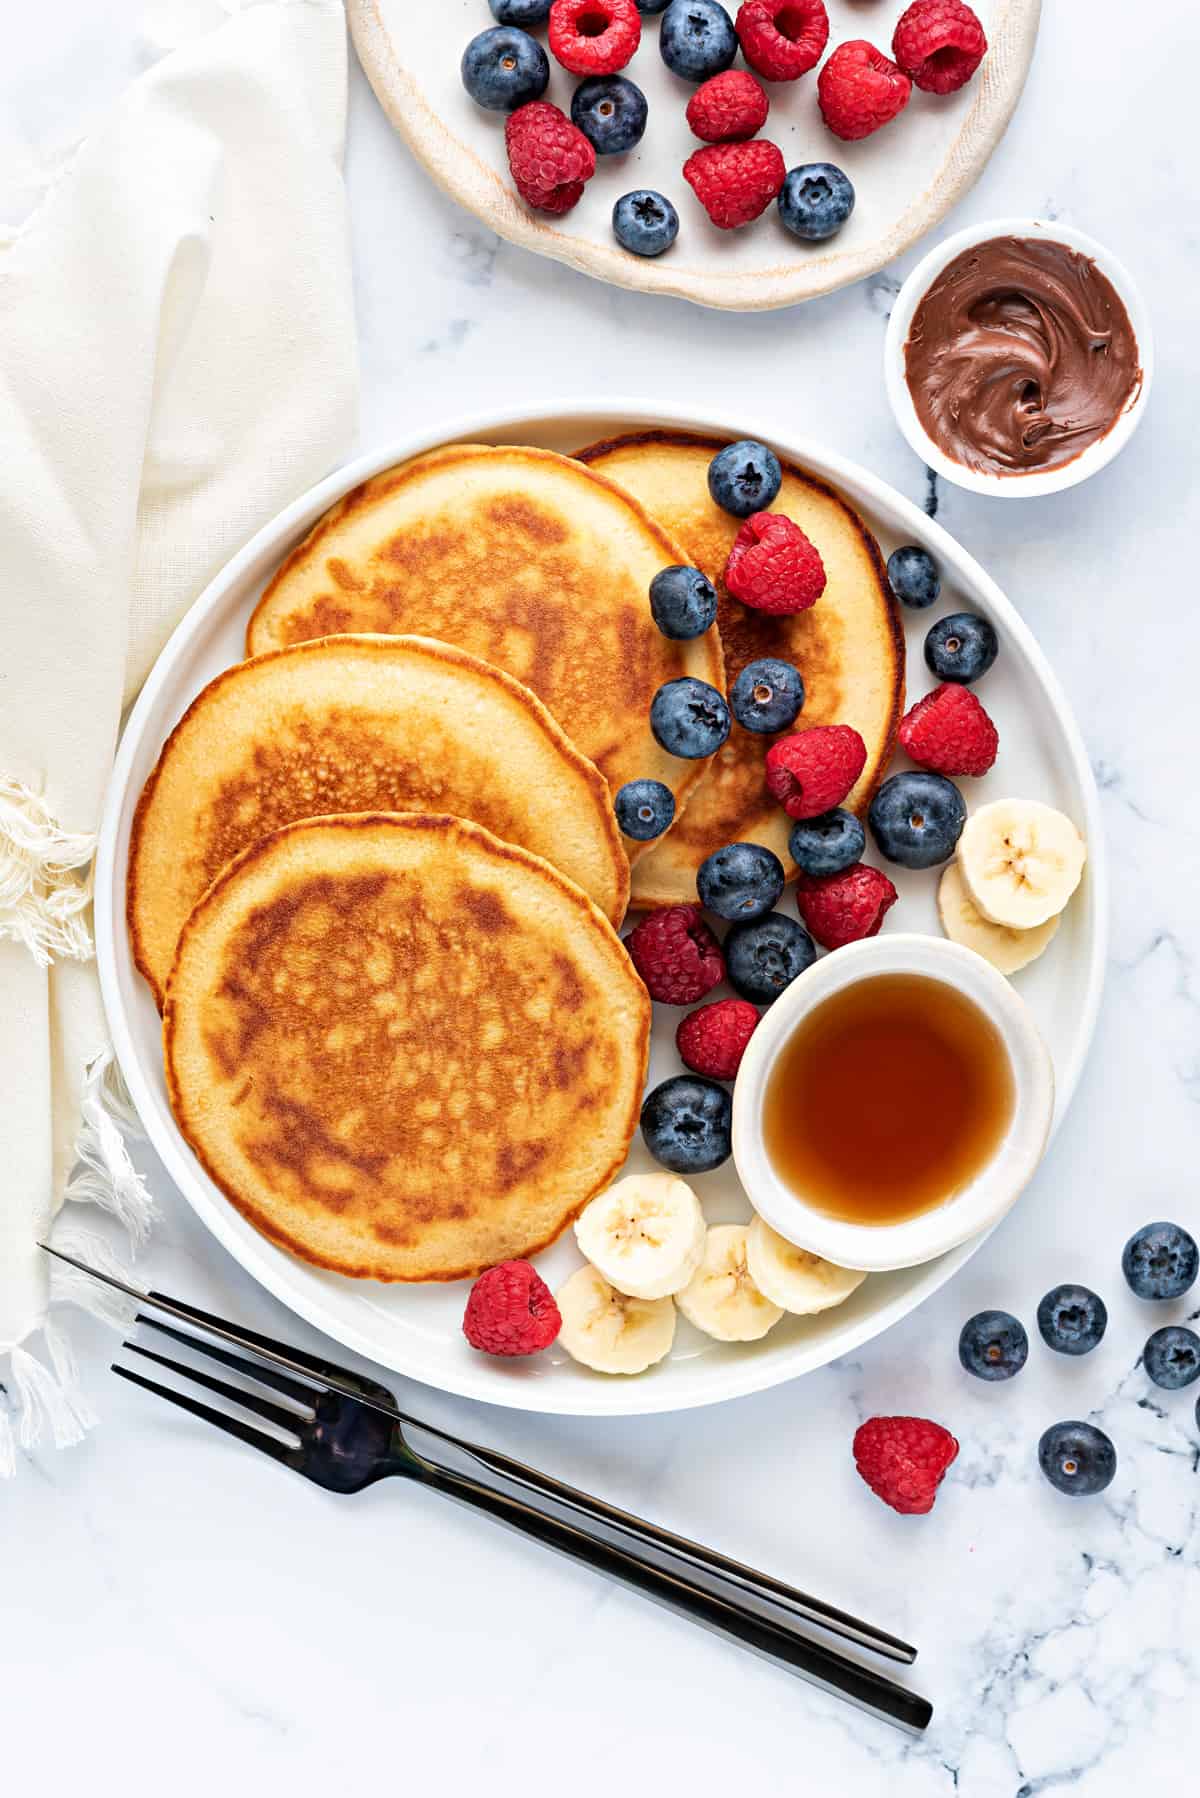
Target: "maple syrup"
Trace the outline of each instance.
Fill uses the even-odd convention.
[[[950,1199],[973,1179],[995,1154],[1010,1124],[1016,1099],[1013,1072],[1001,1036],[982,1009],[946,983],[921,975],[885,974],[860,980],[825,999],[808,1014],[780,1050],[767,1081],[763,1110],[763,1143],[779,1177],[811,1206],[833,1217],[861,1224],[898,1223]]]

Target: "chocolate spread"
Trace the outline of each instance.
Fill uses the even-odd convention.
[[[987,474],[1019,475],[1062,466],[1109,432],[1142,380],[1138,346],[1126,307],[1108,279],[1090,258],[1058,242],[1002,236],[971,247],[950,262],[919,301],[905,347],[906,378],[918,417],[928,435],[950,459]]]

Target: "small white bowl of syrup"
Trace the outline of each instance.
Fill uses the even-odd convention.
[[[899,933],[860,941],[827,955],[793,983],[763,1017],[743,1057],[733,1098],[733,1152],[740,1179],[753,1206],[779,1235],[836,1264],[875,1272],[928,1262],[1000,1220],[1029,1182],[1045,1150],[1055,1105],[1051,1058],[1026,1006],[1006,979],[972,950],[932,937]]]

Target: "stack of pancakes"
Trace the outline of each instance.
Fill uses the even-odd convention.
[[[180,1129],[217,1185],[258,1229],[300,1257],[344,1274],[382,1280],[456,1279],[547,1245],[619,1169],[636,1125],[649,1044],[650,1004],[616,933],[631,895],[638,906],[694,899],[698,862],[733,837],[768,842],[786,858],[786,830],[761,787],[766,740],[737,731],[712,763],[670,758],[649,732],[649,701],[662,682],[690,673],[721,687],[754,655],[782,654],[800,665],[810,694],[801,722],[852,722],[871,751],[855,805],[865,805],[889,755],[902,701],[899,640],[875,545],[856,515],[831,491],[790,468],[778,504],[811,534],[830,579],[819,606],[799,619],[764,619],[722,596],[718,626],[692,643],[669,642],[653,626],[646,594],[660,567],[691,560],[717,580],[737,526],[709,501],[704,473],[717,443],[658,432],[591,447],[574,460],[537,449],[452,445],[386,472],[345,496],[285,561],[250,618],[246,661],[222,673],[199,695],[168,739],[137,807],[129,858],[128,919],[136,960],[162,1008],[168,1087]],[[656,845],[625,843],[614,825],[612,792],[641,775],[663,780],[676,796],[677,823]]]

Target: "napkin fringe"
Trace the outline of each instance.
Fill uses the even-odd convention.
[[[82,1390],[70,1342],[53,1315],[58,1306],[72,1303],[116,1330],[128,1330],[136,1312],[135,1303],[68,1265],[55,1261],[50,1274],[50,1313],[40,1327],[42,1357],[31,1352],[27,1342],[8,1351],[7,1368],[0,1377],[0,1481],[15,1474],[17,1450],[33,1451],[47,1435],[57,1450],[77,1445],[97,1420]],[[141,1135],[141,1129],[110,1046],[95,1056],[85,1069],[75,1169],[63,1193],[72,1204],[61,1211],[50,1236],[53,1244],[86,1263],[125,1280],[130,1272],[99,1234],[75,1224],[76,1206],[92,1204],[114,1215],[125,1228],[135,1249],[146,1239],[157,1209],[131,1158],[122,1130]]]
[[[0,938],[21,941],[42,968],[58,957],[87,961],[95,953],[86,915],[92,894],[90,867],[96,844],[94,835],[61,830],[41,797],[11,777],[0,776]]]

